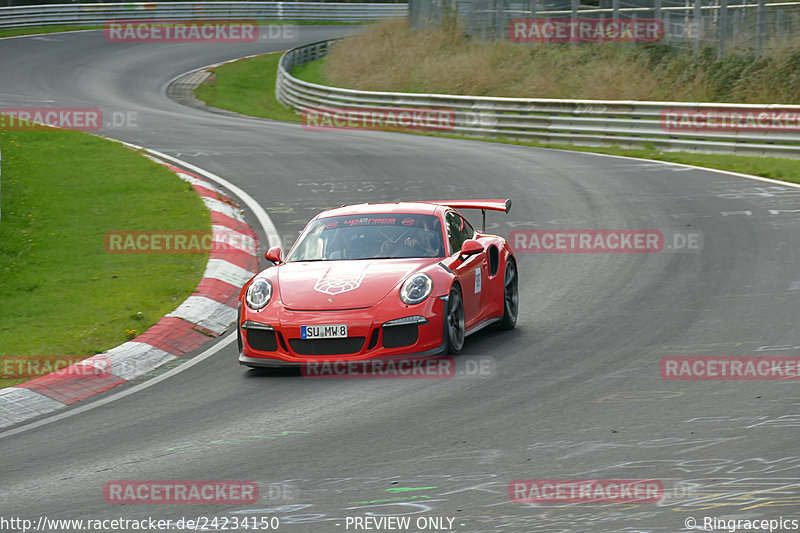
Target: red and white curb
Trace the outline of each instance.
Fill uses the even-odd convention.
[[[130,341],[68,367],[21,384],[0,390],[0,428],[15,424],[67,406],[148,373],[157,367],[195,349],[212,338],[220,335],[236,320],[239,289],[258,271],[257,236],[243,218],[242,213],[233,200],[214,185],[194,174],[153,158],[189,183],[202,198],[211,215],[213,247],[202,280],[193,294],[174,310],[141,335]]]

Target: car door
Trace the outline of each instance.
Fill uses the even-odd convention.
[[[481,318],[484,289],[484,283],[486,279],[488,266],[486,250],[462,260],[454,262],[451,267],[458,278],[461,286],[464,305],[466,328],[468,328]],[[450,210],[446,213],[445,218],[451,254],[458,254],[464,241],[475,237],[475,231],[472,227],[458,212]]]

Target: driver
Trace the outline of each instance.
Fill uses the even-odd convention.
[[[423,257],[435,257],[439,255],[433,244],[434,238],[434,232],[429,230],[420,228],[415,231],[414,235],[407,237],[404,241],[404,246],[408,249],[412,250],[417,254]]]
[[[434,238],[435,232],[421,228],[416,228],[396,240],[387,237],[380,247],[380,256],[391,257],[437,257],[440,255],[437,250],[434,243]]]

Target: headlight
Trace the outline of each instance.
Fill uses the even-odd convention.
[[[405,303],[411,305],[418,304],[422,302],[431,294],[433,286],[433,282],[430,276],[423,273],[412,275],[403,285],[400,292],[401,300]]]
[[[246,303],[251,309],[258,310],[264,307],[270,301],[272,294],[272,285],[270,281],[261,278],[254,281],[248,288],[246,295]]]

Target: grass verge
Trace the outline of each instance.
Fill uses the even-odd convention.
[[[211,77],[194,91],[196,98],[212,106],[251,116],[288,121],[300,121],[299,116],[276,100],[274,90],[277,74],[278,62],[282,54],[281,52],[262,55],[225,64],[213,69]]]
[[[51,129],[42,131],[0,131],[2,154],[2,179],[0,224],[0,359],[24,355],[47,356],[88,356],[105,351],[140,334],[190,296],[200,280],[209,255],[205,254],[113,254],[105,252],[104,235],[109,230],[210,230],[210,216],[192,187],[164,168],[122,145],[80,132]],[[25,380],[0,379],[0,388]]]
[[[58,26],[32,27],[33,28],[22,28],[0,29],[0,38],[10,37],[51,33],[56,33],[70,31],[77,31],[95,29],[102,29],[102,26],[64,26],[60,25]]]

